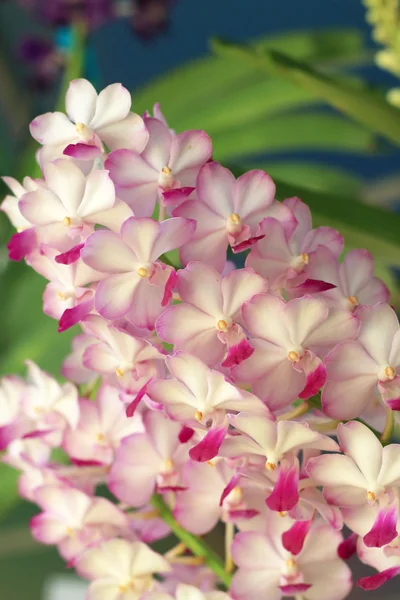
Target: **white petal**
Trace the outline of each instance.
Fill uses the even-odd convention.
[[[302,345],[307,343],[307,338],[313,335],[314,331],[327,319],[329,310],[327,304],[322,300],[305,296],[305,297],[293,299],[286,306],[285,311],[287,319],[287,324],[290,335],[291,342],[295,345]]]
[[[350,457],[356,464],[366,479],[371,485],[375,483],[378,477],[381,468],[382,460],[382,445],[372,431],[364,425],[355,421],[344,424],[339,424],[337,432],[342,451]]]
[[[131,104],[131,96],[127,89],[120,84],[116,83],[108,86],[98,95],[94,117],[90,123],[90,128],[97,130],[102,128],[112,123],[115,123],[126,118],[130,110]]]
[[[218,163],[212,162],[202,167],[199,173],[197,181],[197,191],[199,200],[203,202],[219,215],[228,219],[230,215],[234,212],[233,193],[235,179],[231,172]]]
[[[232,317],[240,317],[240,310],[243,304],[248,301],[257,294],[266,292],[267,288],[267,283],[262,277],[258,275],[251,269],[240,269],[233,271],[224,277],[222,281],[222,291],[224,304],[223,309],[223,314]]]
[[[399,325],[397,317],[393,309],[388,304],[379,304],[372,307],[366,306],[362,306],[357,309],[356,314],[361,319],[361,325],[358,340],[366,349],[379,365],[386,365],[388,362],[395,333],[398,331]]]
[[[203,312],[217,319],[223,312],[223,299],[221,289],[222,277],[216,270],[202,263],[193,261],[189,263],[185,269],[178,272],[178,291],[183,301],[191,304]]]
[[[95,89],[91,83],[85,79],[76,79],[71,81],[68,88],[65,101],[66,105],[66,111],[70,119],[77,124],[82,123],[88,126],[93,117],[95,110],[97,98],[97,94]]]
[[[72,217],[76,215],[84,194],[86,180],[82,172],[76,164],[72,160],[64,159],[60,159],[51,163],[47,163],[44,170],[47,185],[60,199],[64,206],[66,211],[66,216]]]
[[[107,171],[103,170],[96,170],[91,172],[87,178],[83,197],[78,210],[79,216],[83,218],[88,217],[94,217],[96,213],[107,210],[112,208],[115,202],[115,192],[114,185]],[[99,221],[93,220],[91,221],[99,224]]]

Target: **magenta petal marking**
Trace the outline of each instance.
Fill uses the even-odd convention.
[[[54,429],[44,429],[42,430],[35,430],[27,433],[22,436],[22,439],[34,439],[41,438],[45,437],[50,434],[53,433]]]
[[[284,548],[293,555],[298,555],[301,551],[303,547],[306,537],[310,529],[312,523],[312,519],[308,521],[299,521],[294,523],[290,529],[282,534],[282,543]]]
[[[72,457],[70,457],[70,462],[76,466],[82,467],[97,466],[102,466],[104,463],[94,460],[86,460],[76,459]]]
[[[248,358],[253,354],[254,350],[246,339],[243,339],[236,345],[229,347],[228,354],[221,366],[224,367],[233,367],[239,364]]]
[[[301,399],[307,399],[315,395],[325,383],[327,375],[325,367],[321,362],[316,369],[307,374],[306,384],[304,388],[301,393],[298,394]]]
[[[9,253],[9,259],[15,261],[19,261],[27,256],[31,252],[36,248],[37,242],[35,229],[34,227],[14,234],[11,238],[7,246]]]
[[[296,292],[300,292],[306,294],[314,294],[319,292],[323,292],[337,287],[336,285],[320,280],[306,279],[303,283],[295,287]]]
[[[297,504],[299,500],[298,486],[299,478],[299,470],[297,464],[285,465],[281,464],[277,480],[274,488],[270,496],[266,499],[266,503],[269,508],[274,511],[283,512],[292,510]]]
[[[210,429],[204,438],[188,452],[191,459],[197,462],[207,462],[217,456],[219,449],[225,437],[227,430],[226,426],[221,428]]]
[[[292,584],[279,586],[279,588],[284,595],[292,596],[293,595],[297,595],[301,593],[306,591],[311,588],[311,584],[299,583],[301,584]]]
[[[185,426],[183,426],[179,434],[178,438],[181,444],[182,443],[186,443],[192,438],[194,434],[194,430],[189,427]]]
[[[391,399],[386,401],[386,404],[394,411],[400,411],[400,398],[395,398],[397,399]]]
[[[171,204],[176,205],[174,204],[180,203],[188,199],[188,198],[195,188],[186,186],[188,187],[184,187],[163,192],[164,203],[167,205]]]
[[[94,302],[94,294],[90,298],[76,305],[75,307],[65,310],[60,319],[58,328],[58,332],[61,333],[66,330],[80,322],[93,310]]]
[[[177,485],[175,486],[157,486],[157,493],[163,494],[164,493],[171,492],[175,492],[186,491],[188,488],[185,486],[181,486]]]
[[[163,298],[162,297],[161,306],[163,307],[167,306],[172,298],[173,293],[172,295],[173,290],[176,286],[177,280],[177,274],[175,270],[172,270],[165,286]]]
[[[237,484],[240,479],[240,475],[236,474],[238,475],[234,475],[227,485],[223,491],[221,496],[219,505],[222,506],[224,501],[230,493],[237,485]]]
[[[398,536],[397,529],[396,530],[398,516],[396,507],[393,506],[388,508],[380,510],[374,523],[369,533],[364,536],[363,541],[367,547],[381,547],[389,543]]]
[[[60,264],[69,265],[75,263],[80,257],[80,253],[85,244],[82,243],[75,246],[69,250],[63,253],[58,254],[55,258],[55,262]]]
[[[338,556],[343,560],[347,560],[351,558],[355,554],[357,550],[357,542],[358,536],[353,532],[350,536],[341,542],[338,547]]]
[[[387,582],[400,574],[400,566],[396,566],[387,569],[379,573],[372,576],[360,578],[356,585],[366,591],[371,591],[377,589]]]
[[[82,143],[75,144],[70,144],[64,149],[63,154],[67,156],[82,160],[93,160],[102,153],[101,149],[95,145],[91,145]]]
[[[248,249],[257,243],[257,242],[265,237],[265,235],[258,235],[260,236],[256,236],[249,238],[249,239],[239,243],[239,244],[232,246],[232,252],[236,254],[237,253],[244,251]]]
[[[126,408],[126,417],[130,417],[134,416],[137,406],[138,407],[139,403],[146,393],[147,385],[150,383],[151,379],[149,379],[138,392],[137,394],[133,400]]]
[[[258,510],[254,509],[241,509],[243,510],[239,510],[229,511],[229,518],[231,521],[244,520],[248,520],[253,518],[259,515],[260,514]]]

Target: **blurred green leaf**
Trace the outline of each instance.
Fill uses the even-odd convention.
[[[244,94],[250,96],[252,85],[261,83],[265,80],[258,68],[239,61],[235,63],[224,57],[209,56],[191,62],[158,78],[134,93],[134,109],[140,113],[151,108],[155,101],[159,101],[163,111],[173,126],[181,130],[190,125],[183,125],[190,122],[193,129],[193,122],[187,121],[190,116],[195,119],[198,111],[204,115],[205,107],[209,108],[216,100],[247,89]],[[265,38],[254,43],[255,48],[271,48],[280,49],[292,56],[311,61],[322,60],[325,66],[339,60],[354,64],[365,52],[362,37],[355,29],[329,29],[322,32],[296,32]],[[293,94],[293,90],[288,90],[288,94]]]
[[[372,151],[374,141],[373,136],[364,128],[338,115],[328,114],[317,112],[309,112],[301,114],[294,114],[278,115],[271,119],[235,127],[230,130],[214,135],[213,139],[214,157],[218,160],[224,160],[251,155],[257,153],[289,151],[295,149],[317,149],[329,151],[354,152]]]
[[[5,277],[9,285],[9,293],[2,296],[0,304],[2,314],[7,316],[2,325],[2,340],[0,358],[0,374],[14,373],[23,374],[25,370],[24,361],[30,359],[38,363],[41,368],[59,377],[62,361],[69,352],[72,338],[77,333],[74,328],[61,334],[57,334],[57,321],[43,314],[42,303],[42,297],[46,281],[23,263],[19,264],[9,264]]]
[[[316,98],[323,100],[340,111],[366,126],[371,130],[384,136],[391,141],[400,145],[400,112],[389,104],[383,96],[366,88],[360,89],[359,84],[334,78],[316,70],[306,63],[274,50],[256,49],[250,46],[240,45],[214,39],[212,46],[217,55],[231,59],[235,65],[239,60],[252,68],[256,67],[270,75],[282,77],[313,93]]]
[[[16,470],[0,462],[0,520],[15,506],[18,501],[23,501],[18,497],[17,486],[17,482],[19,474]]]
[[[282,182],[294,185],[299,185],[311,190],[336,194],[359,199],[362,186],[359,177],[344,169],[334,166],[317,163],[293,161],[265,162],[259,163],[252,163],[247,169],[261,168],[274,178],[280,179]]]

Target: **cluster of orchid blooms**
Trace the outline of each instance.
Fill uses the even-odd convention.
[[[20,470],[19,494],[41,508],[30,524],[34,538],[43,543],[56,545],[62,557],[89,581],[88,600],[255,600],[294,597],[298,600],[341,600],[349,594],[353,581],[346,560],[354,554],[378,572],[357,582],[365,590],[374,589],[400,573],[400,445],[390,444],[394,417],[400,406],[400,330],[385,284],[374,276],[373,259],[366,250],[351,250],[339,261],[344,245],[340,233],[328,227],[312,228],[310,210],[298,197],[277,202],[274,183],[264,171],[252,170],[237,177],[212,159],[212,142],[204,131],[173,132],[156,104],[153,116],[132,114],[130,93],[117,83],[98,94],[88,80],[72,80],[66,96],[66,113],[44,113],[31,123],[31,134],[42,145],[37,156],[44,179],[4,179],[12,192],[1,204],[17,231],[9,243],[10,259],[24,261],[49,281],[44,292],[44,313],[59,321],[59,332],[79,323],[81,329],[63,366],[63,385],[28,361],[28,378],[4,377],[0,393],[0,442],[4,461]],[[226,562],[225,592],[212,569],[213,561],[182,540],[161,556],[149,546],[171,535],[171,522],[158,509],[160,498],[174,522],[194,540],[221,526],[225,528]],[[238,268],[226,257],[245,252],[245,268]],[[343,539],[344,526],[352,531]]]

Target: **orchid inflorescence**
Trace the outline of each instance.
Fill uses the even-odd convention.
[[[31,122],[31,134],[42,145],[37,156],[44,178],[4,179],[12,192],[1,205],[17,230],[9,243],[10,259],[25,261],[49,281],[44,291],[44,313],[58,320],[60,333],[78,323],[82,329],[63,365],[63,385],[28,361],[28,378],[4,377],[0,393],[0,441],[4,461],[21,471],[18,488],[22,497],[37,504],[42,511],[31,522],[32,535],[40,542],[57,546],[62,557],[89,581],[88,600],[224,600],[277,600],[284,596],[304,600],[342,600],[352,588],[351,572],[345,561],[354,554],[378,572],[356,582],[365,590],[374,589],[400,573],[400,446],[390,443],[400,400],[400,331],[385,284],[374,275],[373,259],[366,250],[351,249],[340,262],[344,241],[339,232],[327,227],[312,228],[310,209],[298,198],[276,201],[274,181],[260,169],[236,176],[212,159],[212,142],[204,131],[173,132],[156,104],[153,116],[132,114],[130,93],[117,83],[98,94],[88,80],[72,80],[66,96],[66,113],[46,113]],[[225,529],[225,563],[203,538],[221,523]],[[238,268],[226,257],[245,252],[245,268]],[[156,547],[169,548],[163,555],[150,548],[153,543],[167,539]],[[344,540],[340,532],[344,525],[352,531]]]

